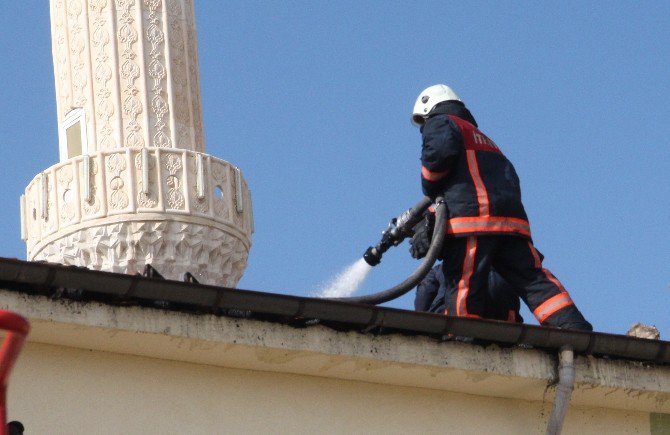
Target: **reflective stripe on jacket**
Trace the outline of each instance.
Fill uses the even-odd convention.
[[[519,179],[511,162],[503,155],[498,146],[472,123],[467,121],[459,111],[466,108],[456,104],[447,104],[434,109],[437,113],[429,118],[421,130],[423,139],[422,156],[422,184],[424,193],[432,197],[443,194],[449,211],[446,233],[458,236],[493,234],[514,234],[530,238],[531,234],[527,216],[521,201]]]

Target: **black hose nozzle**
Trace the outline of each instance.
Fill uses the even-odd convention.
[[[363,257],[367,264],[374,267],[374,266],[379,265],[381,261],[382,253],[378,251],[375,247],[370,246],[365,252],[363,256]]]
[[[364,260],[371,266],[375,266],[380,264],[382,256],[390,247],[399,245],[405,238],[413,236],[413,228],[423,217],[423,212],[430,206],[431,202],[430,198],[424,197],[421,201],[398,217],[391,220],[386,230],[382,232],[382,239],[376,246],[367,248],[363,256]]]

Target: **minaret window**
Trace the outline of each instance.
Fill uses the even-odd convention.
[[[60,160],[63,161],[81,155],[88,154],[88,147],[86,131],[85,111],[81,108],[76,108],[68,113],[61,125],[60,132]]]

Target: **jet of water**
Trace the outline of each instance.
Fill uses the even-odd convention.
[[[318,292],[318,297],[330,298],[345,297],[351,296],[361,285],[373,268],[361,258],[347,268],[324,286]]]

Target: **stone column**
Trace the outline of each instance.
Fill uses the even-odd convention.
[[[32,180],[21,199],[22,236],[27,243],[29,260],[42,260],[124,273],[136,273],[149,263],[167,278],[180,279],[187,270],[201,282],[232,287],[238,282],[246,265],[253,229],[253,221],[250,192],[239,168],[205,153],[203,134],[193,0],[50,0],[54,67],[60,136],[61,162],[47,169]],[[76,133],[66,130],[74,115],[78,121]]]
[[[193,0],[51,0],[52,40],[56,88],[58,119],[61,123],[72,109],[83,108],[86,113],[88,135],[92,152],[127,147],[178,148],[204,152],[204,146]]]

